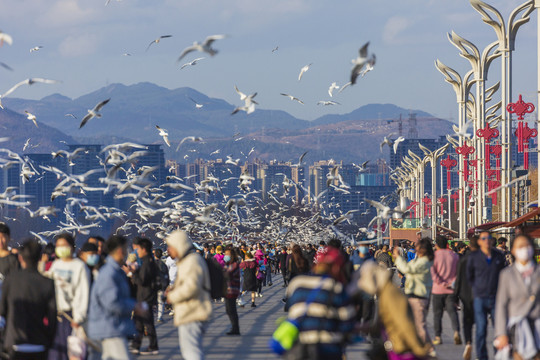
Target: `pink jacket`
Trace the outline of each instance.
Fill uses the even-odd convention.
[[[459,260],[459,255],[448,249],[440,249],[435,252],[433,264],[431,268],[431,274],[433,282],[432,294],[452,294],[454,290],[454,285],[457,274],[457,268]]]
[[[262,250],[258,249],[258,251],[257,249],[254,255],[254,258],[258,261],[263,260],[264,258],[264,252],[263,254]]]
[[[225,267],[226,264],[224,260],[224,255],[222,254],[216,254],[215,253],[214,258],[222,267]]]

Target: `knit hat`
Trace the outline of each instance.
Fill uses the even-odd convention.
[[[193,248],[193,243],[191,239],[185,231],[180,230],[176,230],[171,233],[167,236],[166,241],[167,245],[173,248],[178,252],[178,256],[177,260],[180,260],[187,254],[189,250]]]
[[[223,247],[222,245],[218,245],[216,248],[216,252],[219,254],[221,254],[223,251]]]

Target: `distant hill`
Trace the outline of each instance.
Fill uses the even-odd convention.
[[[10,141],[0,143],[0,148],[6,148],[21,154],[26,140],[30,138],[30,145],[24,153],[46,153],[54,150],[66,148],[62,142],[66,142],[70,144],[77,144],[76,140],[58,130],[39,121],[37,129],[31,121],[27,119],[25,115],[20,114],[8,109],[0,110],[0,137],[8,137]]]

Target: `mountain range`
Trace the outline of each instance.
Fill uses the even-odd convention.
[[[375,159],[380,157],[379,144],[383,137],[393,132],[396,138],[399,134],[399,117],[403,114],[402,133],[407,138],[409,128],[406,120],[410,111],[391,104],[371,104],[363,106],[347,114],[326,115],[312,121],[299,119],[284,111],[259,109],[247,116],[244,112],[231,116],[234,106],[221,99],[211,98],[191,88],[184,87],[172,90],[149,83],[139,83],[134,85],[112,84],[75,99],[58,94],[54,94],[38,100],[7,98],[2,100],[6,110],[0,111],[0,125],[6,131],[0,137],[7,136],[11,138],[6,147],[20,152],[27,138],[31,137],[33,143],[41,145],[28,151],[35,152],[46,152],[57,149],[56,142],[63,141],[74,143],[108,143],[129,140],[144,143],[164,143],[155,128],[156,124],[168,130],[174,149],[180,138],[187,136],[199,136],[205,138],[205,144],[187,144],[177,153],[165,146],[167,158],[186,159],[199,157],[208,158],[217,149],[222,149],[219,158],[229,154],[239,157],[255,148],[250,156],[262,159],[296,160],[298,155],[309,149],[310,153],[307,161],[329,158],[357,162],[363,159]],[[419,110],[412,110],[418,115],[417,130],[421,138],[435,138],[451,132],[451,122],[441,119]],[[83,131],[79,130],[80,119],[97,103],[108,98],[112,99],[102,111],[104,117],[88,122]],[[37,115],[39,130],[23,114],[25,110]],[[232,136],[238,132],[242,134],[232,141]],[[199,110],[195,103],[203,105]]]

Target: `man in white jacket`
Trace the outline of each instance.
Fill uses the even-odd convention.
[[[202,350],[202,337],[205,331],[206,325],[212,314],[212,306],[210,294],[211,286],[209,272],[206,264],[201,255],[197,253],[189,236],[183,231],[174,231],[167,237],[168,253],[177,263],[177,275],[173,285],[167,291],[167,301],[174,306],[174,323],[178,328],[180,348],[183,359],[200,360],[204,359],[204,354]]]

